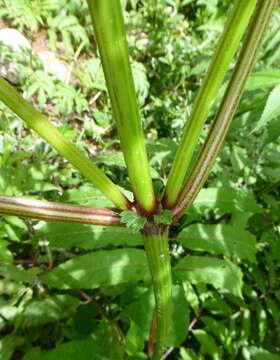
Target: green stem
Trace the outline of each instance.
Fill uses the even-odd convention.
[[[190,206],[198,193],[204,184],[210,172],[227,132],[238,106],[248,78],[255,62],[256,58],[274,9],[276,5],[277,0],[259,0],[257,7],[246,36],[235,67],[222,101],[215,118],[212,124],[207,138],[200,152],[197,162],[192,170],[173,210],[173,215],[178,219]]]
[[[172,208],[175,203],[182,188],[186,174],[189,168],[195,148],[197,144],[201,130],[207,118],[209,111],[211,105],[215,99],[219,91],[228,68],[232,60],[240,45],[241,39],[248,25],[256,4],[257,0],[236,0],[226,23],[225,28],[214,55],[203,83],[200,89],[193,107],[190,117],[187,122],[181,141],[174,160],[168,180],[165,193],[164,200],[165,207]]]
[[[6,81],[0,77],[0,100],[21,118],[24,122],[44,139],[48,143],[52,146],[90,181],[104,193],[119,209],[123,210],[131,208],[129,201],[114,183],[95,165],[79,150],[60,133],[59,130],[50,123],[47,118],[38,111],[29,103],[21,97],[19,93]]]
[[[11,215],[26,218],[38,219],[48,221],[85,224],[104,225],[121,225],[120,220],[120,216],[112,210],[103,208],[93,208],[85,206],[57,203],[37,200],[6,196],[0,196],[0,215]]]
[[[126,41],[124,20],[120,3],[120,0],[88,0],[88,3],[91,15],[99,51],[111,102],[114,118],[116,122],[117,128],[129,175],[135,197],[139,205],[144,211],[149,214],[153,212],[156,206],[156,200],[153,188],[141,124],[140,116],[129,57],[127,41]]]
[[[167,345],[170,322],[171,291],[172,283],[170,259],[168,241],[168,228],[149,223],[146,227],[143,234],[145,248],[152,277],[155,298],[156,314],[156,332],[155,347],[152,359],[154,360],[158,360],[162,359],[163,353]]]

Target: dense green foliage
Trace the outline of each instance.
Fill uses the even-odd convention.
[[[188,213],[171,231],[171,253],[174,279],[168,359],[280,359],[280,265],[280,108],[279,104],[280,66],[279,8],[277,9],[240,106],[211,175]],[[154,304],[150,275],[141,237],[131,229],[95,226],[55,224],[3,216],[0,220],[0,359],[48,360],[75,357],[79,359],[145,359]],[[85,2],[57,0],[0,0],[0,27],[14,27],[23,32],[32,43],[34,52],[12,53],[1,44],[1,59],[16,59],[21,75],[18,87],[25,97],[51,118],[56,126],[85,153],[115,182],[126,188],[128,197],[131,191],[123,158],[113,122],[105,84],[96,48],[90,45],[93,41],[89,14]],[[154,183],[159,194],[165,184],[181,133],[223,27],[226,11],[231,2],[227,0],[164,0],[156,2],[132,0],[124,3],[134,74]],[[24,127],[19,119],[0,103],[0,194],[17,196],[26,195],[36,198],[105,207],[113,205],[36,135]],[[68,76],[63,82],[45,70],[36,52],[43,46],[68,64]],[[203,131],[202,138],[206,135],[212,114]],[[128,220],[135,226],[140,226],[137,218]],[[167,215],[159,221],[169,221]]]

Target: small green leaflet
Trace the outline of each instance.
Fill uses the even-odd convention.
[[[183,281],[187,280],[193,284],[204,283],[209,284],[218,289],[223,289],[236,296],[242,298],[242,273],[238,266],[237,266],[230,261],[207,257],[191,256],[180,259],[173,269],[173,272],[176,278]]]
[[[53,288],[64,289],[78,288],[91,289],[106,286],[111,286],[126,283],[133,283],[141,281],[148,281],[150,278],[146,254],[144,250],[136,249],[118,249],[109,251],[100,251],[80,256],[75,257],[56,267],[45,275],[41,277],[42,282],[48,286]]]
[[[120,213],[121,217],[121,222],[125,224],[133,233],[136,233],[143,229],[147,221],[147,219],[138,215],[136,212],[132,211],[124,211]]]
[[[230,257],[236,257],[254,262],[256,262],[256,241],[254,236],[249,232],[231,225],[225,224],[208,225],[204,224],[195,224],[189,226],[181,231],[176,240],[185,247],[192,250],[203,252],[208,252],[212,254],[224,255]]]
[[[172,223],[172,212],[169,210],[163,210],[163,211],[156,215],[154,215],[154,220],[156,224],[160,224],[169,225]]]
[[[280,116],[280,84],[279,84],[272,90],[268,98],[263,112],[261,117],[256,126],[253,130],[253,132],[255,132],[259,130],[265,126],[272,120],[279,116]]]

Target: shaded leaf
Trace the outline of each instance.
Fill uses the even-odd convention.
[[[60,248],[67,248],[76,247],[86,249],[98,249],[110,246],[135,246],[143,244],[142,236],[139,234],[133,233],[128,228],[92,225],[67,224],[57,223],[47,223],[36,232],[35,239],[46,238],[49,240],[51,247]]]
[[[222,289],[228,291],[234,295],[242,298],[241,287],[242,289],[242,274],[240,269],[234,264],[228,260],[223,260],[214,258],[193,256],[191,256],[180,259],[173,269],[174,274],[177,279],[185,281],[186,280],[194,284],[200,283],[204,283],[212,285],[217,289]]]
[[[80,256],[78,256],[59,265],[41,278],[44,283],[50,287],[62,289],[79,288],[83,288],[88,289],[114,285],[130,282],[146,281],[150,279],[146,255],[144,251],[139,249],[119,249],[110,251],[101,251]]]
[[[230,257],[237,257],[251,261],[256,263],[256,244],[255,237],[247,231],[227,224],[208,225],[202,224],[193,224],[182,230],[178,236],[177,241],[185,247],[192,250],[208,252],[214,254],[221,254]]]

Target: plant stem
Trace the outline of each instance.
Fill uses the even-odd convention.
[[[247,27],[256,4],[257,0],[236,0],[226,23],[225,28],[204,80],[199,91],[190,116],[188,120],[178,149],[169,175],[164,198],[164,206],[171,209],[175,203],[182,188],[186,174],[189,168],[195,148],[197,144],[201,130],[207,118],[210,107],[217,95],[231,61],[239,48],[241,39]]]
[[[35,109],[32,105],[22,98],[15,88],[2,78],[0,78],[0,100],[21,118],[24,122],[44,139],[48,143],[52,146],[90,181],[104,193],[118,208],[123,210],[131,208],[131,204],[125,196],[113,182],[76,147],[63,136],[58,129],[51,124],[45,116]]]
[[[153,224],[154,223],[148,223],[143,232],[144,244],[152,277],[155,298],[156,316],[156,340],[155,347],[152,359],[155,360],[161,360],[167,344],[170,321],[171,291],[172,284],[171,269],[168,240],[168,228]]]
[[[248,78],[256,59],[257,54],[263,39],[273,11],[276,5],[277,0],[259,0],[255,13],[248,30],[234,70],[220,106],[211,127],[207,138],[200,153],[197,161],[193,169],[190,174],[184,187],[173,210],[173,215],[178,219],[189,207],[204,184],[210,172],[227,132],[238,106]]]
[[[83,206],[49,202],[30,199],[25,199],[16,197],[0,196],[0,214],[5,215],[12,215],[27,218],[39,219],[49,221],[77,223],[101,225],[121,225],[119,215],[110,209],[94,208]]]
[[[120,0],[88,0],[88,3],[91,15],[99,51],[111,102],[113,113],[116,123],[122,149],[125,159],[129,176],[134,194],[138,204],[144,213],[149,214],[153,212],[156,206],[156,200],[153,188],[141,124],[139,109],[137,103],[135,87],[129,58],[128,47],[125,34],[125,26],[121,7]]]

